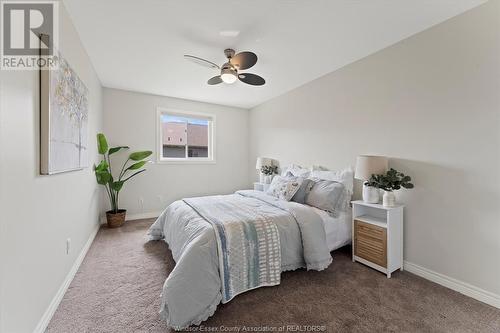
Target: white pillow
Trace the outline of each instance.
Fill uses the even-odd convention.
[[[310,170],[306,168],[304,168],[300,166],[295,164],[292,164],[283,170],[282,175],[283,176],[287,176],[288,173],[295,177],[301,177],[305,178],[309,177],[310,173]]]
[[[328,168],[322,166],[316,165],[312,165],[311,167],[311,171],[328,171]]]
[[[323,180],[327,180],[334,181],[342,183],[345,187],[347,191],[348,191],[352,194],[353,191],[354,173],[351,167],[349,167],[342,170],[336,171],[312,170],[310,176],[313,178],[318,178]]]

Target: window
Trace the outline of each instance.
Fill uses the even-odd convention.
[[[215,117],[210,115],[170,110],[158,108],[158,127],[159,131],[158,156],[159,161],[168,162],[214,162],[214,137]]]

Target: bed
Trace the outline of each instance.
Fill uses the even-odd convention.
[[[161,299],[160,315],[169,326],[177,330],[193,325],[198,325],[214,313],[219,303],[226,303],[239,294],[255,288],[280,284],[280,272],[302,268],[309,270],[322,270],[327,268],[333,260],[330,252],[351,242],[351,220],[350,211],[347,207],[332,214],[308,205],[281,199],[259,191],[245,190],[233,194],[183,199],[170,204],[150,228],[148,234],[150,240],[164,240],[169,246],[176,265],[164,283]]]

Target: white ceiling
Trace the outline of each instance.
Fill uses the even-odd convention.
[[[486,0],[250,0],[105,0],[64,0],[65,4],[73,20],[101,81],[103,86],[246,108],[250,108],[364,57],[480,4]],[[229,85],[208,86],[205,81],[218,74],[216,70],[202,67],[182,59],[184,54],[193,54],[221,65],[225,60],[223,50],[229,47],[242,51],[254,51],[259,57],[257,64],[247,71],[263,76],[267,82],[264,86],[256,87],[239,82]],[[220,31],[241,31],[237,37],[223,37]]]

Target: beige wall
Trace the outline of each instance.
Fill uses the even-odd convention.
[[[89,237],[97,229],[101,200],[91,167],[78,171],[48,176],[39,176],[39,90],[38,71],[0,71],[0,273],[0,332],[12,333],[33,331],[55,295]],[[68,15],[61,4],[60,9],[60,51],[89,89],[89,144],[90,148],[89,157],[91,166],[96,160],[97,154],[93,140],[102,123],[101,85]],[[71,251],[66,255],[66,238],[71,238]]]
[[[162,211],[169,203],[184,197],[204,195],[230,193],[248,186],[248,110],[241,109],[168,97],[104,88],[104,115],[105,133],[111,145],[129,145],[132,150],[149,150],[156,151],[157,143],[157,107],[191,112],[204,113],[216,116],[216,132],[215,145],[216,163],[208,164],[165,164],[155,163],[146,165],[148,170],[126,184],[120,196],[120,206],[126,208],[129,214],[138,214]]]
[[[292,162],[304,165],[319,164],[335,169],[354,164],[356,155],[369,153],[391,156],[391,166],[412,176],[417,187],[411,191],[400,191],[397,195],[399,200],[407,205],[405,210],[404,253],[405,260],[500,295],[500,183],[498,174],[500,170],[500,51],[500,14],[499,1],[493,0],[479,7],[261,105],[250,111],[250,167],[258,155],[278,158],[283,165]],[[256,179],[256,173],[251,169],[251,180]]]

